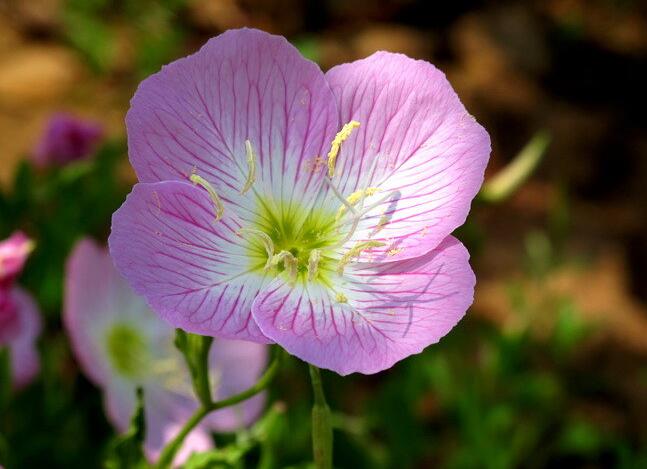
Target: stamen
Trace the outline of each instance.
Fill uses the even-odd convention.
[[[216,192],[209,182],[197,174],[193,173],[190,177],[190,179],[195,185],[199,185],[207,190],[211,199],[215,206],[215,213],[216,221],[220,220],[223,216],[224,212],[224,206],[221,201]]]
[[[338,275],[343,275],[344,269],[346,265],[350,262],[353,257],[359,257],[362,252],[369,249],[376,247],[380,247],[386,244],[382,242],[369,240],[370,241],[358,242],[344,254],[338,262],[337,271]]]
[[[339,303],[346,303],[348,302],[348,298],[342,293],[341,292],[337,292],[335,296],[335,301]]]
[[[245,144],[247,161],[249,172],[245,183],[240,193],[245,194],[252,186],[256,179],[256,173],[255,156],[250,140],[245,140]]]
[[[336,135],[331,145],[331,148],[328,154],[328,175],[331,179],[334,175],[334,172],[336,159],[341,148],[342,143],[348,138],[354,129],[360,126],[360,123],[356,121],[350,121],[342,127],[342,128]]]
[[[271,266],[272,259],[274,255],[274,247],[273,242],[270,236],[263,232],[259,230],[250,228],[240,228],[238,233],[246,232],[258,236],[262,242],[264,246],[268,256],[266,264],[264,268],[266,270],[270,268]]]
[[[353,207],[343,196],[328,177],[324,177],[324,180],[328,185],[333,192],[333,193],[344,206],[348,208],[348,210],[352,212],[351,213],[355,214],[357,213],[355,209]]]
[[[291,281],[291,282],[295,282],[297,277],[298,269],[298,261],[291,252],[285,250],[280,252],[272,257],[271,266],[277,266],[281,262],[283,262],[284,267]]]
[[[356,191],[349,195],[346,199],[349,205],[354,206],[361,200],[365,198],[373,195],[379,191],[380,189],[376,187],[368,187],[367,189],[361,190]],[[342,205],[338,210],[336,217],[336,223],[343,217],[346,212],[346,205]],[[353,213],[357,214],[356,209]]]
[[[317,275],[318,271],[319,263],[321,259],[321,253],[319,249],[313,249],[310,253],[308,263],[308,280],[311,281],[315,279]]]

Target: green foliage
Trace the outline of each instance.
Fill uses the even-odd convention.
[[[90,67],[98,73],[109,73],[120,67],[131,66],[122,56],[133,55],[136,74],[142,77],[157,71],[163,64],[168,62],[180,53],[184,37],[184,30],[178,18],[185,5],[185,0],[165,0],[161,1],[147,0],[95,0],[89,1],[67,0],[63,16],[66,37],[69,42],[86,60]],[[125,34],[129,39],[127,44],[119,43],[118,38]]]

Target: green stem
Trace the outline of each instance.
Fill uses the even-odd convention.
[[[316,469],[332,469],[332,458],[333,438],[330,409],[326,401],[319,369],[313,365],[309,365],[310,374],[314,396],[314,402],[312,410],[312,440],[314,461]]]
[[[188,420],[174,439],[167,444],[160,455],[157,466],[162,469],[170,466],[177,452],[180,448],[186,437],[201,421],[205,417],[210,413],[216,410],[235,405],[252,397],[266,388],[270,383],[276,374],[280,364],[281,355],[281,351],[277,351],[272,362],[263,375],[255,384],[243,392],[217,402],[203,403]]]

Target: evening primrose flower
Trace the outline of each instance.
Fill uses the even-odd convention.
[[[66,113],[57,113],[52,116],[48,122],[45,131],[33,153],[34,162],[39,166],[60,166],[89,157],[96,149],[103,135],[103,129],[98,123],[85,120]]]
[[[30,294],[14,284],[16,278],[22,270],[28,256],[33,249],[34,243],[21,232],[16,232],[7,239],[0,243],[0,348],[8,347],[10,358],[10,366],[13,386],[19,388],[28,384],[36,375],[40,368],[40,361],[36,345],[36,340],[40,333],[42,327],[38,307]]]
[[[98,386],[104,389],[106,413],[112,424],[120,431],[126,431],[135,408],[135,389],[141,386],[144,391],[146,428],[145,453],[150,460],[155,461],[165,444],[173,438],[199,405],[193,397],[190,377],[182,356],[173,346],[174,329],[151,312],[143,300],[134,293],[114,268],[107,251],[89,240],[82,240],[74,249],[67,266],[64,321],[76,357],[85,374]],[[251,386],[261,374],[267,360],[267,346],[243,341],[216,340],[211,349],[210,362],[215,399],[226,398]],[[210,430],[232,431],[250,423],[260,414],[265,396],[259,395],[240,405],[214,412],[189,435],[175,461],[178,465],[192,452],[204,451],[212,446]]]
[[[344,374],[377,372],[439,340],[459,321],[473,300],[474,277],[465,247],[449,234],[465,220],[472,200],[481,185],[490,150],[488,134],[465,109],[444,76],[432,64],[383,51],[356,62],[340,65],[323,74],[316,64],[304,59],[285,39],[252,29],[231,30],[209,41],[199,52],[166,66],[140,84],[126,118],[130,160],[140,181],[114,216],[109,246],[117,267],[159,315],[177,327],[200,334],[278,344],[305,361]]]

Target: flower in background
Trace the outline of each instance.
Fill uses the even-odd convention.
[[[284,38],[245,28],[227,32],[211,40],[195,54],[172,63],[140,84],[126,117],[130,159],[140,181],[113,218],[110,246],[116,266],[161,317],[189,332],[261,342],[275,342],[304,361],[341,373],[376,373],[440,340],[462,318],[473,299],[474,278],[466,248],[450,234],[466,220],[472,199],[479,190],[490,151],[489,136],[464,107],[443,74],[431,64],[398,54],[379,52],[363,60],[335,67],[324,75],[314,63],[306,60]]]
[[[199,405],[193,396],[190,377],[182,355],[174,346],[174,329],[151,312],[142,298],[135,295],[113,266],[108,252],[89,240],[81,240],[74,249],[67,266],[65,293],[64,323],[76,357],[85,374],[98,386],[104,390],[106,413],[113,425],[120,431],[126,430],[135,408],[135,389],[141,386],[144,392],[146,427],[145,452],[149,460],[155,460],[166,443],[173,437]],[[251,386],[262,373],[267,360],[267,346],[241,341],[217,341],[212,345],[210,360],[215,399],[226,398]],[[249,424],[258,416],[263,407],[264,395],[258,395],[241,405],[216,411],[189,435],[175,462],[180,464],[192,451],[204,451],[213,446],[209,431],[231,431]]]
[[[36,345],[36,341],[41,329],[41,322],[38,308],[32,297],[25,291],[15,285],[15,280],[23,268],[24,264],[34,245],[32,241],[20,232],[16,232],[10,237],[0,243],[0,348],[8,347],[10,357],[10,363],[13,385],[17,388],[25,386],[36,376],[40,368],[40,361]]]
[[[100,124],[82,119],[69,114],[57,113],[50,118],[45,131],[34,151],[33,156],[34,162],[39,166],[63,165],[89,157],[95,152],[103,136],[103,130]]]

